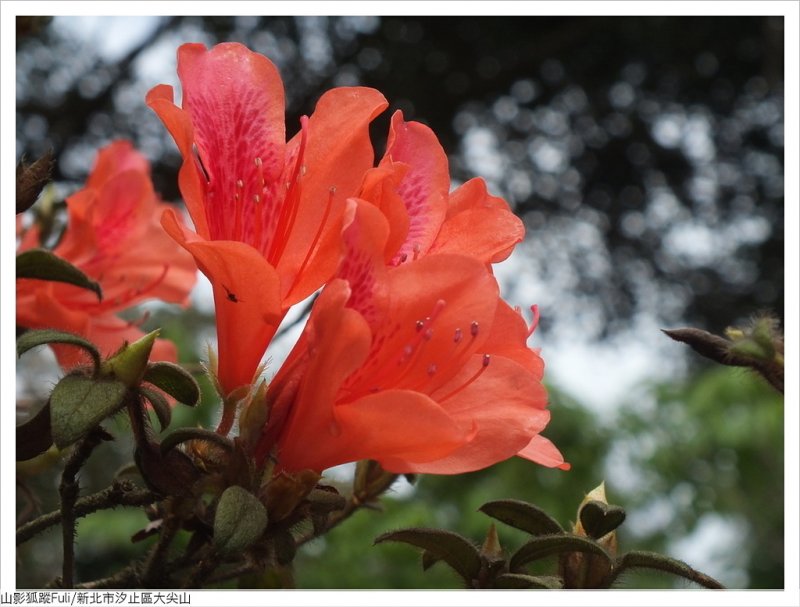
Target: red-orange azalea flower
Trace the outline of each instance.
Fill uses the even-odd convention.
[[[173,211],[163,215],[164,228],[191,253],[214,287],[219,356],[218,378],[225,394],[252,381],[256,368],[287,309],[316,290],[334,274],[339,263],[345,201],[356,192],[373,159],[368,130],[369,123],[387,104],[381,93],[368,88],[337,88],[323,95],[310,119],[301,120],[301,131],[287,144],[285,137],[283,85],[276,67],[266,58],[237,43],[224,43],[207,50],[202,44],[185,44],[178,50],[178,72],[182,87],[182,108],[174,105],[172,88],[161,84],[150,91],[146,100],[169,129],[184,159],[179,176],[180,189],[196,228],[196,234],[180,226]]]
[[[449,194],[450,180],[447,156],[433,131],[421,123],[404,121],[402,113],[398,111],[392,117],[386,151],[379,165],[365,176],[359,197],[378,206],[390,221],[390,230],[385,253],[387,262],[394,266],[434,253],[455,253],[469,255],[488,264],[505,260],[524,236],[524,227],[521,220],[512,213],[507,202],[488,193],[483,178],[473,178]]]
[[[188,303],[188,295],[196,280],[196,267],[191,258],[166,235],[158,221],[161,210],[169,206],[158,201],[151,182],[148,161],[126,141],[116,141],[101,150],[84,188],[67,198],[68,217],[65,232],[53,252],[76,266],[101,286],[104,297],[100,301],[93,292],[65,283],[27,279],[17,280],[17,324],[29,328],[55,328],[80,334],[97,344],[102,354],[112,354],[126,341],[131,342],[144,335],[134,323],[118,317],[116,313],[151,298],[184,305]],[[176,361],[175,345],[160,338],[154,346],[151,359]],[[56,347],[55,351],[62,367],[68,368],[80,362],[79,354],[74,348]],[[34,227],[24,234],[20,243],[20,251],[39,245],[38,230]]]
[[[465,255],[447,254],[429,255],[390,270],[385,264],[384,251],[391,230],[383,214],[374,206],[360,202],[353,223],[345,230],[346,257],[338,276],[321,292],[302,337],[271,385],[267,395],[271,416],[255,452],[258,460],[275,451],[280,469],[291,471],[308,468],[320,471],[337,464],[368,458],[378,460],[388,471],[456,473],[479,469],[518,454],[550,466],[566,466],[557,449],[539,435],[549,420],[546,393],[541,383],[543,365],[540,357],[524,344],[530,332],[521,317],[499,299],[497,283],[480,260]]]

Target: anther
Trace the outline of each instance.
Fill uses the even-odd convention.
[[[236,184],[238,188],[242,188],[244,187],[244,183],[242,179],[238,179],[236,183]]]
[[[470,330],[472,337],[476,337],[478,335],[479,329],[479,324],[477,321],[473,321],[471,324]]]
[[[423,320],[417,320],[415,326],[417,331],[421,331],[424,327],[425,324]]]
[[[260,157],[256,157],[254,160],[255,166],[260,167],[262,166],[262,160]]]
[[[453,340],[455,343],[459,343],[463,337],[461,328],[457,328],[455,331],[454,335]]]
[[[253,196],[253,200],[255,203],[259,203],[261,199],[260,196],[261,195],[256,194],[254,195]]]
[[[427,371],[428,375],[431,376],[435,375],[438,369],[437,365],[434,363],[432,363],[428,366]]]
[[[482,362],[482,366],[484,367],[488,367],[490,363],[491,359],[491,358],[490,354],[484,354],[483,357]]]

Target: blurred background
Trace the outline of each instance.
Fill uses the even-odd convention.
[[[405,17],[245,17],[96,17],[17,18],[17,154],[31,159],[52,148],[57,158],[50,198],[58,202],[83,185],[98,148],[116,138],[131,138],[151,161],[155,186],[165,200],[179,202],[176,177],[181,158],[161,123],[143,102],[147,90],[162,82],[178,87],[174,53],[183,42],[239,41],[268,56],[281,70],[287,93],[287,134],[293,134],[323,91],[333,86],[362,85],[378,88],[391,104],[372,129],[378,157],[382,154],[390,115],[395,109],[434,128],[448,154],[454,186],[476,175],[485,177],[493,194],[504,196],[526,224],[528,238],[497,271],[504,295],[513,305],[539,304],[542,321],[530,344],[543,350],[553,418],[546,432],[573,465],[570,472],[543,469],[520,459],[458,477],[423,477],[413,486],[400,482],[384,500],[385,512],[362,511],[329,535],[303,548],[295,564],[299,588],[457,588],[457,578],[441,563],[423,574],[418,553],[404,545],[371,545],[376,534],[403,526],[438,526],[482,541],[490,519],[475,511],[485,500],[511,498],[532,501],[568,526],[583,495],[605,479],[609,501],[627,509],[628,519],[620,531],[621,548],[666,552],[736,588],[783,588],[783,399],[758,378],[736,369],[712,367],[659,332],[660,327],[694,326],[718,333],[765,310],[783,318],[784,278],[783,169],[783,18],[741,17],[677,18]],[[143,513],[118,511],[89,516],[79,524],[79,579],[108,575],[149,543],[130,543],[130,536],[147,523]],[[197,363],[214,337],[210,287],[201,281],[188,312],[161,305],[149,305],[150,321],[178,343],[185,363]],[[60,559],[57,529],[22,547],[16,573],[19,587],[41,586],[57,575]],[[36,409],[52,385],[53,366],[44,356],[19,367],[19,419]],[[120,420],[117,444],[103,446],[81,480],[86,492],[104,487],[132,454]],[[53,509],[58,477],[17,475],[20,516]],[[216,417],[210,393],[198,411],[179,411],[172,424],[210,423]],[[636,574],[624,580],[627,587],[666,588],[684,585],[666,577]],[[275,368],[303,325],[298,321],[269,350]],[[524,541],[523,534],[500,527],[501,543],[512,551]]]

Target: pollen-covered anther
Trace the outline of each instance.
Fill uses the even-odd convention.
[[[415,327],[416,331],[420,331],[424,328],[425,324],[426,323],[422,320],[417,320],[415,324]]]
[[[462,330],[461,328],[456,328],[453,339],[454,343],[459,343],[462,339],[463,335]]]
[[[472,336],[472,337],[476,337],[478,335],[479,331],[479,325],[478,321],[473,321],[471,324],[470,328],[470,332]]]
[[[491,355],[489,354],[484,354],[483,357],[482,362],[482,366],[484,367],[488,367],[491,361]]]

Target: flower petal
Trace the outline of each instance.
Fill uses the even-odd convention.
[[[401,162],[410,166],[409,170],[398,185],[398,192],[405,204],[409,215],[409,228],[406,240],[392,260],[395,265],[427,253],[433,242],[445,218],[450,181],[447,157],[434,133],[426,126],[417,122],[404,122],[402,112],[397,111],[392,118],[386,153],[379,166],[392,162]]]
[[[162,216],[162,225],[169,234],[194,257],[198,267],[210,280],[214,289],[219,355],[218,377],[224,390],[229,393],[239,386],[251,383],[256,369],[285,312],[281,307],[280,296],[280,281],[277,273],[254,248],[244,243],[231,241],[205,241],[180,224],[173,209],[167,209]]]
[[[569,470],[571,466],[565,461],[563,456],[551,441],[540,435],[536,435],[530,443],[517,454],[521,457],[528,459],[534,462],[547,467],[556,467],[565,470]]]
[[[341,256],[341,234],[345,200],[357,193],[365,172],[373,165],[374,155],[369,135],[369,124],[387,105],[385,98],[376,90],[364,87],[339,87],[326,92],[320,99],[308,123],[306,148],[301,162],[305,168],[300,177],[300,197],[296,220],[277,268],[284,280],[284,296],[289,306],[307,297],[334,274]],[[299,138],[295,137],[288,145],[290,156],[299,144]],[[293,281],[286,281],[286,276],[291,276]]]

